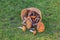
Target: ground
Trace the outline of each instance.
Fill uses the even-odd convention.
[[[0,40],[60,40],[60,0],[0,0]],[[45,31],[42,33],[37,33],[37,35],[34,35],[27,30],[28,31],[24,32],[20,29],[17,28],[20,26],[22,26],[21,23],[22,22],[20,16],[21,10],[25,8],[29,8],[27,7],[34,7],[40,9],[42,13],[42,22],[44,23],[45,27]]]

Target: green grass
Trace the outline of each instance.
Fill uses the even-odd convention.
[[[60,40],[60,0],[0,0],[0,40]],[[27,30],[28,31],[24,32],[20,29],[16,28],[19,26],[21,26],[21,22],[22,22],[20,18],[20,14],[22,9],[27,8],[28,7],[35,7],[41,10],[42,14],[43,20],[42,20],[45,25],[45,32],[41,33],[36,33],[38,34],[34,36],[34,35]]]

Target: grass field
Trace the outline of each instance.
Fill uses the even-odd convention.
[[[0,40],[60,40],[60,0],[0,0]],[[28,31],[24,32],[20,29],[19,29],[16,27],[22,26],[21,23],[22,22],[20,18],[20,13],[22,9],[27,8],[28,7],[35,7],[41,10],[42,14],[43,20],[42,20],[45,26],[45,32],[41,33],[37,33],[37,35],[34,35],[27,30]]]

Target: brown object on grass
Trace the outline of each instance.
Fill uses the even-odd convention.
[[[26,26],[29,30],[32,26],[32,24],[30,20],[28,19],[30,18],[27,18],[26,22]]]
[[[33,32],[33,33],[35,36],[37,32],[36,31],[35,29]]]
[[[22,30],[25,31],[26,30],[26,26],[22,26]]]
[[[26,8],[22,10],[22,12],[21,12],[21,19],[24,20],[24,16],[26,18],[26,27],[23,26],[23,31],[25,31],[26,30],[26,28],[29,29],[32,27],[32,23],[31,20],[29,20],[30,19],[30,17],[32,18],[36,18],[36,16],[29,16],[28,14],[31,14],[32,12],[36,12],[35,14],[37,13],[41,17],[39,18],[40,19],[36,26],[38,27],[36,28],[38,32],[44,32],[45,29],[43,22],[42,22],[42,15],[41,15],[41,11],[38,9],[37,8]],[[33,34],[36,34],[36,31],[33,32]],[[28,15],[28,16],[27,15]]]
[[[37,27],[38,32],[44,32],[45,28],[43,23],[42,22],[38,22]]]
[[[26,8],[22,10],[21,15],[21,19],[23,20],[25,19],[23,19],[26,14],[28,13],[28,14],[32,12],[33,11],[37,12],[36,13],[40,15],[40,20],[42,20],[41,11],[39,9],[35,8],[31,7],[33,8]],[[30,11],[29,13],[27,12]]]

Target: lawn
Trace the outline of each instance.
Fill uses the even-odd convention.
[[[0,0],[0,40],[60,40],[60,0]],[[45,31],[42,33],[37,33],[37,35],[34,35],[27,30],[28,31],[24,32],[20,29],[18,29],[19,26],[23,26],[21,24],[22,21],[20,17],[21,10],[25,8],[29,8],[27,7],[34,7],[40,9],[42,13],[42,20],[45,26]]]

